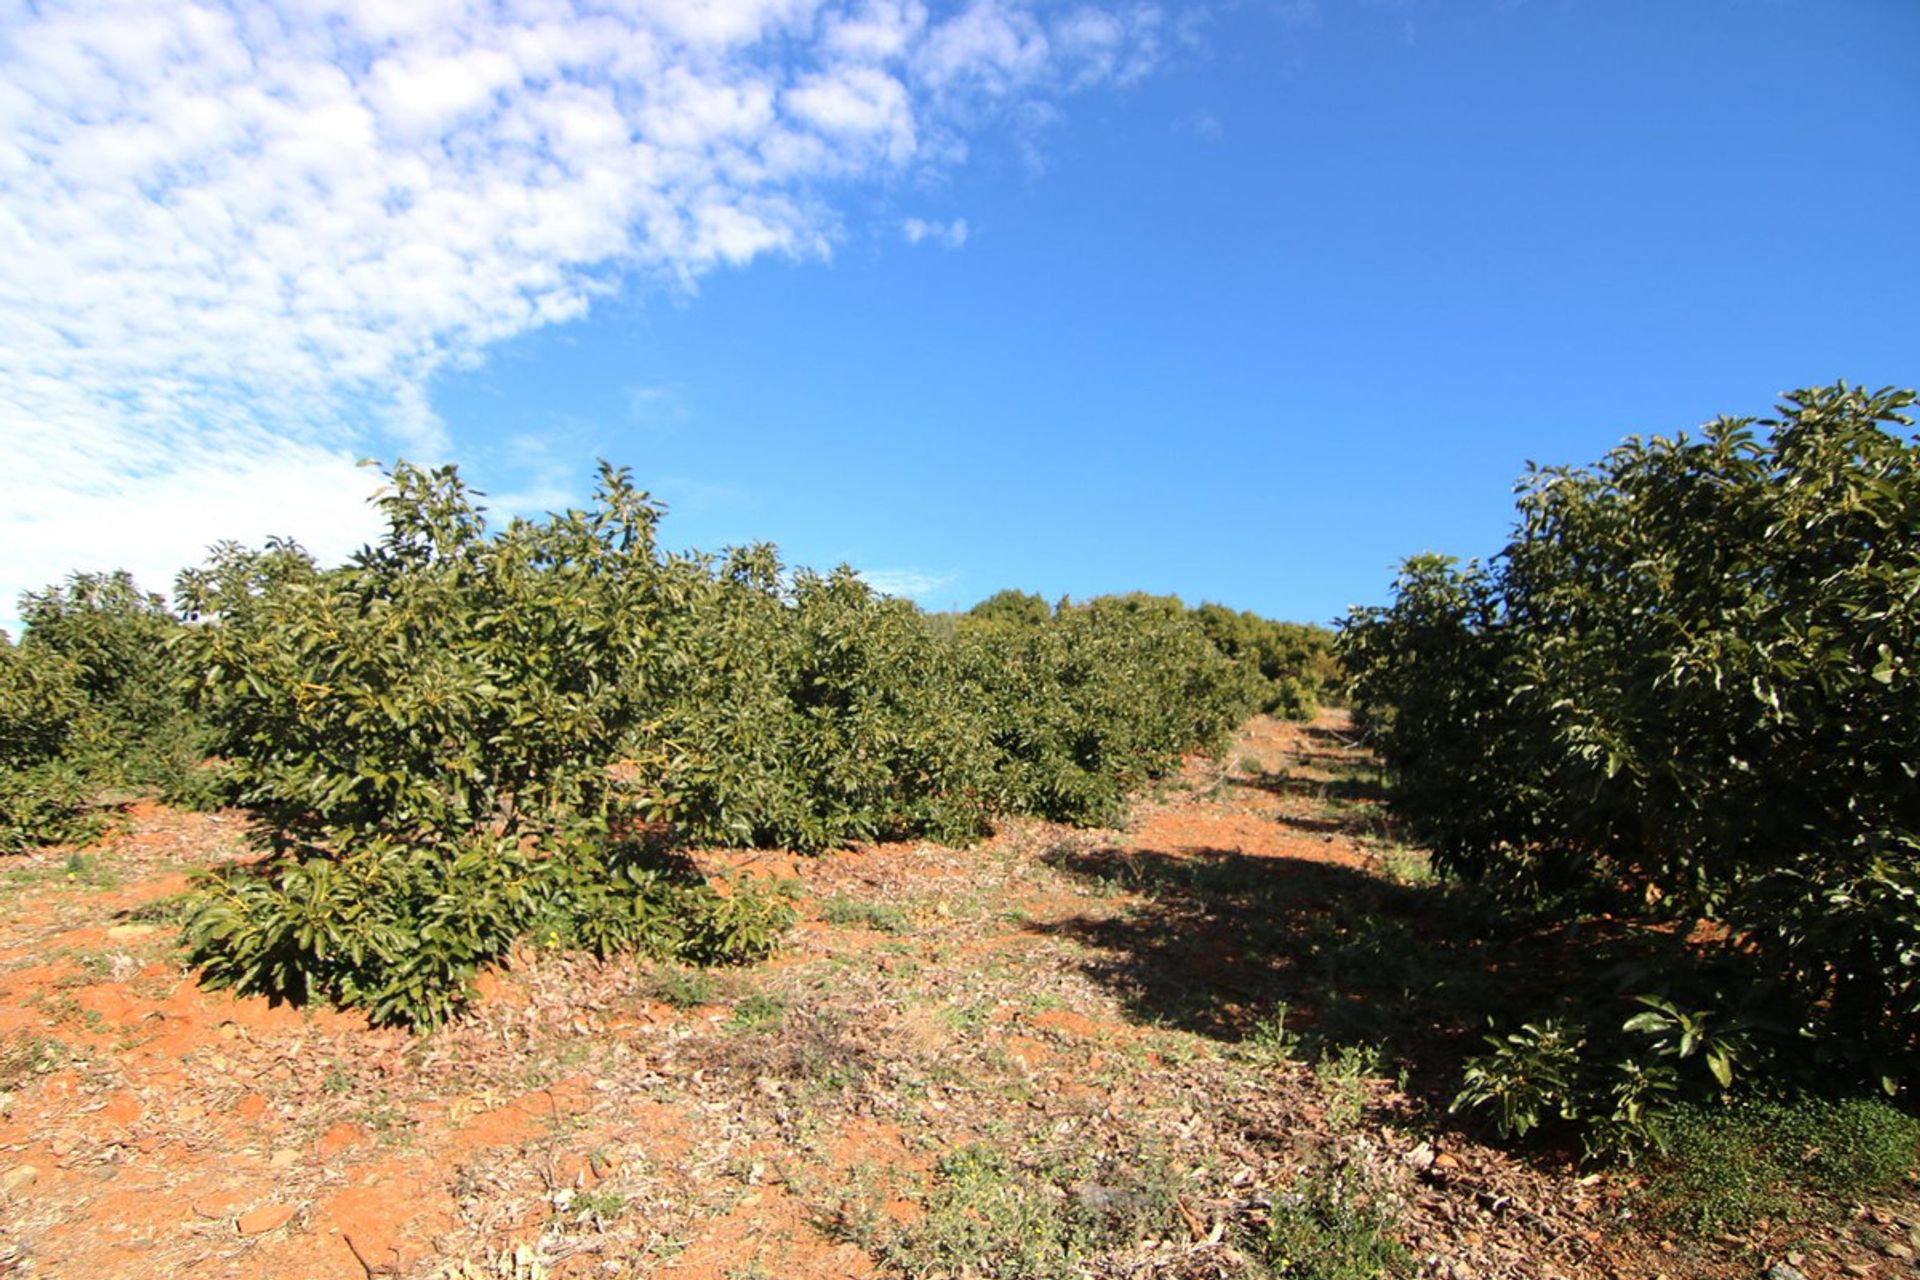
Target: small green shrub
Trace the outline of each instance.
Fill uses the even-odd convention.
[[[1368,1096],[1367,1081],[1381,1071],[1383,1063],[1379,1050],[1365,1043],[1348,1043],[1330,1054],[1323,1049],[1314,1069],[1327,1104],[1327,1121],[1336,1129],[1349,1128],[1359,1123],[1364,1115]]]
[[[1502,1137],[1522,1137],[1551,1118],[1574,1119],[1579,1113],[1577,1078],[1581,1064],[1579,1039],[1557,1020],[1524,1025],[1517,1032],[1485,1038],[1493,1052],[1469,1059],[1463,1070],[1464,1086],[1453,1101],[1451,1110],[1487,1110]]]
[[[655,965],[649,975],[645,988],[646,994],[678,1008],[689,1008],[720,1003],[726,998],[726,986],[709,970],[670,963]]]
[[[1272,1013],[1254,1024],[1247,1037],[1247,1044],[1260,1054],[1274,1061],[1287,1061],[1296,1057],[1300,1049],[1300,1036],[1287,1028],[1286,1021],[1291,1009],[1287,1002],[1281,1001]]]
[[[1397,1238],[1401,1209],[1383,1182],[1357,1163],[1327,1165],[1301,1176],[1292,1190],[1275,1198],[1265,1243],[1266,1262],[1273,1275],[1288,1280],[1366,1280],[1411,1274],[1413,1258]]]

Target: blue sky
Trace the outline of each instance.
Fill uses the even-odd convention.
[[[851,564],[930,607],[964,606],[1005,585],[1069,596],[1146,588],[1309,620],[1382,599],[1404,554],[1497,550],[1524,462],[1588,462],[1627,433],[1682,430],[1719,413],[1766,413],[1780,390],[1818,382],[1919,383],[1920,6],[1901,0],[1327,0],[1202,6],[733,2],[697,6],[389,5],[332,0],[300,9],[0,8],[0,185],[0,219],[30,250],[0,264],[0,416],[23,499],[0,519],[0,587],[8,597],[70,568],[128,564],[155,586],[213,537],[285,532],[336,556],[371,532],[357,455],[456,459],[502,510],[532,511],[585,498],[596,455],[622,462],[671,505],[666,541],[684,547],[771,538],[797,564]]]

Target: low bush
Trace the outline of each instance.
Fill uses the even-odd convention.
[[[1304,1173],[1291,1190],[1275,1198],[1264,1248],[1272,1275],[1283,1280],[1374,1280],[1413,1273],[1413,1257],[1398,1238],[1400,1207],[1382,1180],[1358,1163],[1332,1162]]]
[[[709,965],[758,961],[773,950],[792,919],[792,907],[777,894],[742,885],[723,897],[696,876],[664,874],[623,845],[532,846],[504,835],[457,845],[408,846],[384,837],[364,841],[342,856],[284,855],[261,866],[239,867],[205,877],[185,929],[188,943],[208,985],[364,1010],[373,1021],[435,1025],[456,1011],[470,993],[471,980],[481,967],[498,960],[524,935],[550,945]]]

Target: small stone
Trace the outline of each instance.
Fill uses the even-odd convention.
[[[1436,1157],[1433,1148],[1424,1141],[1406,1153],[1402,1158],[1407,1165],[1416,1170],[1423,1171],[1431,1167],[1435,1162]]]
[[[1807,1280],[1804,1274],[1794,1266],[1786,1262],[1777,1262],[1767,1271],[1767,1280]]]
[[[23,1164],[7,1171],[4,1175],[0,1175],[0,1190],[9,1195],[17,1194],[33,1183],[37,1177],[38,1171],[34,1165]]]
[[[293,1206],[282,1204],[269,1204],[257,1208],[239,1216],[236,1220],[237,1231],[244,1236],[252,1236],[266,1233],[283,1225],[290,1220],[294,1213]]]
[[[298,1152],[289,1148],[281,1148],[272,1153],[268,1161],[270,1169],[283,1170],[289,1168],[298,1162],[299,1156]]]

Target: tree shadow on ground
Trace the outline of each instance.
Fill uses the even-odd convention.
[[[1459,887],[1398,882],[1366,868],[1301,858],[1249,856],[1231,849],[1129,850],[1056,850],[1048,861],[1071,876],[1105,883],[1136,895],[1136,903],[1114,917],[1081,916],[1028,926],[1036,932],[1073,939],[1089,949],[1085,972],[1117,992],[1137,1018],[1228,1042],[1291,1035],[1292,1054],[1310,1061],[1358,1046],[1381,1050],[1390,1070],[1404,1071],[1406,1092],[1442,1113],[1458,1087],[1464,1058],[1482,1051],[1491,1020],[1507,1031],[1525,1017],[1550,1013],[1569,993],[1595,990],[1596,975],[1645,949],[1649,939],[1601,921],[1567,927],[1502,923],[1477,895]]]
[[[1379,780],[1356,776],[1339,776],[1329,779],[1320,779],[1282,771],[1260,773],[1231,779],[1232,785],[1280,796],[1302,797],[1334,805],[1361,803],[1374,804],[1384,802],[1386,795],[1384,786]]]

